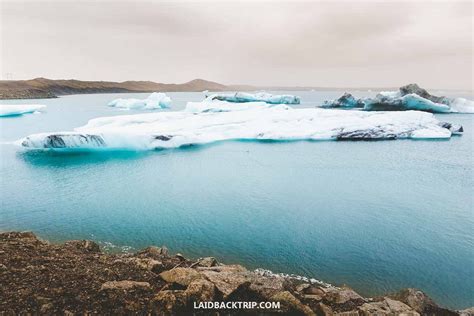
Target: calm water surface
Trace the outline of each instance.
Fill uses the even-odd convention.
[[[473,169],[474,115],[438,115],[439,119],[464,125],[464,136],[445,141],[328,142],[259,143],[255,142],[229,142],[191,148],[149,152],[84,153],[68,154],[26,152],[6,143],[36,132],[70,130],[95,117],[136,113],[107,107],[107,102],[117,97],[143,97],[148,94],[103,94],[69,96],[48,100],[0,101],[4,103],[39,103],[48,105],[45,113],[0,119],[0,195],[1,199],[0,230],[32,230],[45,239],[60,241],[69,239],[88,238],[136,249],[152,244],[168,246],[171,250],[191,257],[214,256],[227,263],[241,263],[250,268],[265,267],[277,272],[294,273],[314,277],[336,284],[347,284],[366,295],[374,295],[407,287],[419,287],[447,307],[462,308],[474,305],[474,220],[473,199],[474,177]],[[337,91],[320,92],[294,92],[303,98],[302,107],[310,107],[341,94]],[[171,93],[174,110],[182,109],[187,101],[202,100],[202,93]],[[355,92],[359,97],[371,93]]]

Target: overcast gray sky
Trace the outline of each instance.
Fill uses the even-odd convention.
[[[217,2],[109,1],[41,1],[1,0],[1,74],[3,78],[28,79],[41,76],[54,79],[111,80],[115,81],[136,80],[150,80],[169,83],[201,78],[228,84],[239,84],[302,86],[377,87],[398,86],[412,81],[429,88],[471,89],[473,82],[473,6],[471,1],[460,2],[406,1],[377,2],[345,1],[317,2],[242,2],[221,1]]]

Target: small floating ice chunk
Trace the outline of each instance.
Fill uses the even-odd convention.
[[[450,104],[449,104],[451,108],[451,112],[458,113],[474,113],[474,101],[463,98],[456,98],[452,100]]]
[[[300,99],[298,96],[290,95],[273,95],[268,93],[262,92],[254,93],[254,94],[242,92],[238,92],[230,94],[215,94],[208,97],[212,100],[217,100],[237,103],[252,102],[263,102],[271,104],[300,104]]]
[[[34,113],[39,111],[42,109],[46,108],[46,105],[32,104],[0,104],[0,117],[17,116],[25,114]]]
[[[283,141],[306,140],[388,140],[408,138],[450,138],[452,125],[438,121],[433,114],[419,111],[381,112],[347,111],[307,108],[301,109],[274,107],[255,107],[247,110],[227,112],[200,112],[194,113],[189,111],[165,112],[107,117],[92,119],[84,126],[77,128],[72,132],[61,132],[31,135],[21,140],[21,145],[26,148],[77,149],[116,149],[149,150],[159,148],[174,148],[194,144],[204,144],[228,140],[268,140]],[[461,127],[453,127],[459,131]]]
[[[186,106],[184,111],[189,112],[196,113],[219,112],[223,112],[240,111],[258,109],[270,108],[287,110],[292,108],[290,106],[283,104],[271,104],[263,102],[257,102],[235,103],[223,101],[207,99],[201,102],[188,102]]]
[[[145,99],[137,99],[133,98],[125,99],[122,98],[116,99],[108,103],[109,106],[120,108],[129,109],[139,109],[150,110],[155,109],[166,108],[170,107],[171,103],[171,98],[164,93],[160,93],[156,92],[153,93]]]

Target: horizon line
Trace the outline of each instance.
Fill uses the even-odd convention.
[[[172,85],[180,85],[190,83],[194,81],[203,81],[217,84],[229,87],[244,87],[260,89],[274,89],[278,90],[291,89],[344,89],[367,90],[397,89],[401,86],[395,85],[389,86],[328,86],[294,85],[260,85],[236,83],[229,84],[201,78],[195,78],[181,83],[171,82],[171,83],[149,80],[126,80],[122,81],[104,80],[87,80],[71,78],[66,79],[64,78],[55,79],[43,77],[40,76],[29,79],[0,79],[0,81],[8,81],[12,82],[19,81],[28,81],[44,79],[54,81],[70,81],[93,82],[106,82],[115,83],[138,82],[148,82],[157,84]],[[465,91],[474,93],[474,88],[469,89],[465,88],[451,88],[429,87],[422,87],[429,90]],[[404,83],[402,86],[408,84],[410,83]],[[417,82],[409,82],[413,84]]]

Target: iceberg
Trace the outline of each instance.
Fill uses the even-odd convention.
[[[270,108],[287,110],[292,108],[290,106],[283,104],[271,104],[263,102],[257,102],[235,103],[223,101],[207,99],[201,102],[188,102],[184,110],[184,111],[194,113],[220,112],[244,111],[245,110],[259,109]]]
[[[25,114],[33,113],[37,112],[46,107],[46,105],[32,104],[1,104],[0,107],[0,117],[17,116],[19,116]]]
[[[449,139],[452,135],[462,133],[462,127],[438,121],[433,114],[419,111],[383,112],[345,111],[313,108],[297,109],[277,107],[264,107],[260,104],[251,104],[249,109],[236,111],[201,111],[195,112],[190,110],[105,117],[90,120],[86,125],[69,132],[46,133],[30,135],[18,141],[21,146],[31,149],[74,150],[147,150],[167,148],[176,148],[187,145],[204,144],[229,140],[262,140],[285,141],[310,140],[383,140],[406,139]],[[189,104],[188,108],[201,108],[196,104]],[[207,108],[209,102],[200,107]]]
[[[449,104],[451,108],[453,113],[474,113],[474,101],[463,98],[455,98]]]
[[[235,103],[256,102],[263,102],[271,104],[300,104],[300,98],[296,96],[292,95],[274,95],[267,93],[263,92],[259,92],[254,94],[241,92],[238,92],[230,94],[214,94],[208,97],[209,100],[217,100],[231,102]]]
[[[328,100],[324,101],[321,107],[328,108],[363,108],[365,104],[363,100],[364,99],[357,99],[349,93],[345,92],[341,97],[335,100],[329,101]]]
[[[429,94],[426,90],[421,88],[415,84],[410,84],[399,88],[399,91],[392,91],[380,92],[373,98],[363,98],[357,99],[349,93],[346,93],[338,99],[324,101],[321,107],[326,108],[359,108],[366,111],[397,111],[416,110],[437,113],[474,113],[474,101],[469,100],[462,98],[454,98],[440,97]]]
[[[116,99],[108,103],[108,106],[127,109],[141,109],[148,110],[166,108],[170,107],[171,103],[171,98],[164,93],[154,92],[149,96],[145,99],[137,99],[133,98],[125,99],[122,98]]]
[[[452,112],[452,111],[449,105],[438,103],[433,102],[418,95],[413,93],[398,97],[393,97],[389,94],[386,94],[382,92],[377,95],[375,99],[370,99],[368,98],[364,100],[365,105],[364,105],[363,109],[367,111],[394,111],[415,110],[431,112],[436,113],[448,113]]]

